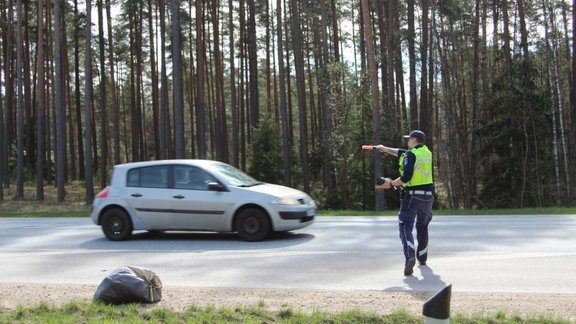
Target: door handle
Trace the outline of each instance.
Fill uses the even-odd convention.
[[[186,197],[182,195],[175,195],[177,196],[173,196],[173,198],[178,199],[182,199]]]
[[[143,195],[139,193],[134,193],[136,194],[132,194],[131,196],[137,198],[144,196]]]

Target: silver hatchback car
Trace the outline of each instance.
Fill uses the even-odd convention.
[[[162,160],[121,164],[114,167],[109,186],[98,193],[92,205],[91,218],[94,224],[101,226],[105,236],[112,241],[126,240],[134,230],[161,231],[194,231],[237,232],[240,238],[247,241],[257,241],[264,240],[274,231],[288,231],[303,228],[312,224],[315,216],[316,204],[307,194],[298,190],[283,186],[259,182],[243,172],[228,164],[209,160]]]

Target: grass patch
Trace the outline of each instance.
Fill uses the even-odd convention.
[[[267,310],[263,303],[256,306],[228,307],[216,308],[212,306],[204,307],[191,306],[183,312],[177,312],[169,308],[156,306],[148,307],[143,307],[137,304],[131,304],[117,306],[86,302],[70,302],[60,307],[45,303],[29,307],[20,306],[11,311],[0,311],[0,323],[170,323],[395,323],[418,324],[423,323],[423,317],[410,314],[404,310],[400,310],[387,314],[382,314],[357,310],[346,310],[334,313],[315,311],[310,313],[284,306],[279,310],[275,311]],[[457,315],[452,318],[452,323],[528,323],[539,324],[560,323],[571,323],[566,319],[544,316],[528,318],[498,312],[491,315]]]
[[[499,311],[491,315],[479,314],[466,315],[458,314],[451,318],[452,323],[473,324],[515,324],[519,323],[540,324],[567,324],[574,323],[572,320],[550,315],[544,315],[525,317],[511,314],[507,314],[501,311]]]
[[[83,182],[76,181],[69,183],[66,187],[66,194],[64,202],[57,202],[57,189],[52,185],[46,185],[44,188],[44,200],[37,200],[35,184],[30,183],[25,185],[24,190],[24,199],[15,199],[16,194],[14,185],[4,189],[4,200],[0,201],[0,217],[86,217],[89,215],[90,205],[86,203],[85,188]]]

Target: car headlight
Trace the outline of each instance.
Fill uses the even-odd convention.
[[[284,197],[285,198],[280,198],[276,200],[272,201],[272,204],[285,205],[301,205],[302,203],[297,199],[296,198]]]

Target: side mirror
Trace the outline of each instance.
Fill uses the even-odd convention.
[[[229,191],[224,186],[218,183],[214,182],[210,182],[209,184],[208,182],[208,187],[209,191],[213,191],[222,192]]]

